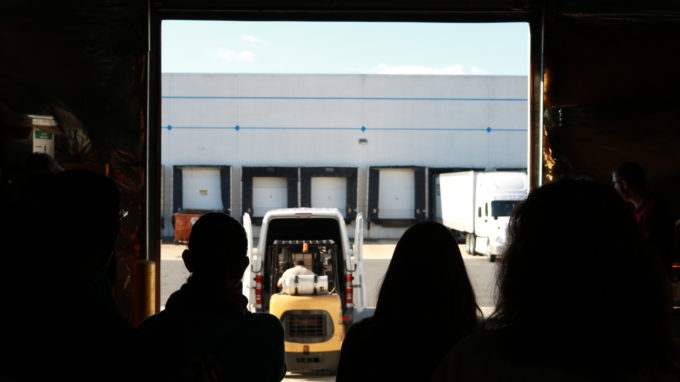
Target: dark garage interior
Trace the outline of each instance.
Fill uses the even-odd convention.
[[[117,248],[119,263],[115,298],[124,315],[135,324],[159,309],[160,217],[160,23],[164,19],[492,22],[527,21],[531,27],[530,120],[529,172],[531,188],[566,175],[585,175],[610,183],[610,170],[622,161],[637,161],[648,171],[649,186],[669,202],[676,221],[680,214],[680,110],[677,93],[680,83],[680,5],[674,1],[560,1],[552,0],[414,1],[263,1],[173,0],[161,1],[113,0],[63,1],[5,0],[0,6],[0,172],[3,201],[12,200],[19,171],[31,151],[30,134],[35,122],[33,115],[52,116],[57,124],[48,130],[55,134],[56,160],[67,168],[89,168],[107,174],[121,188],[123,203],[129,214],[123,225]],[[43,201],[49,202],[49,195],[42,195]]]

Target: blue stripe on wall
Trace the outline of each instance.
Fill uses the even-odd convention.
[[[213,99],[236,100],[366,100],[370,101],[375,100],[400,101],[493,101],[516,102],[526,102],[528,98],[435,98],[381,97],[249,97],[241,96],[237,97],[219,96],[162,96],[161,99]]]
[[[312,130],[325,131],[323,130],[336,131],[340,130],[349,131],[354,131],[358,130],[363,132],[366,131],[476,131],[489,133],[494,131],[517,132],[527,132],[527,129],[514,129],[492,128],[488,127],[482,128],[367,128],[363,126],[358,128],[356,127],[277,127],[273,126],[269,127],[257,126],[179,126],[168,125],[163,127],[168,130],[181,129],[193,129],[216,130],[233,130],[237,131],[244,130]]]

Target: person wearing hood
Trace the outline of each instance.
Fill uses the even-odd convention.
[[[285,365],[283,331],[281,323],[275,316],[264,313],[251,313],[246,310],[247,298],[241,294],[241,279],[249,263],[247,253],[247,240],[245,230],[236,220],[223,213],[208,213],[200,218],[193,226],[188,245],[182,256],[186,267],[191,273],[186,283],[170,296],[163,311],[144,320],[139,328],[146,352],[151,358],[151,374],[165,381],[279,381],[283,379],[286,369]]]

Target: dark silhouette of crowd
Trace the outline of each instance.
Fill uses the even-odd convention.
[[[199,218],[192,228],[187,249],[182,256],[185,264],[191,275],[186,283],[168,299],[165,310],[145,320],[139,327],[151,367],[160,381],[260,381],[265,382],[280,381],[286,372],[284,352],[282,325],[275,316],[264,313],[251,313],[246,310],[247,300],[241,293],[241,279],[249,261],[247,255],[247,240],[245,230],[236,220],[222,213],[209,213]]]
[[[630,204],[633,214],[645,240],[655,255],[659,256],[668,274],[672,273],[674,237],[674,222],[666,203],[657,195],[649,190],[647,186],[645,171],[639,164],[632,162],[623,162],[612,171],[612,181],[616,190],[626,202]]]
[[[486,323],[484,329],[468,337],[453,347],[435,373],[434,381],[677,381],[680,377],[679,353],[671,321],[671,301],[668,281],[659,258],[653,254],[628,207],[611,187],[586,179],[562,179],[532,191],[526,200],[513,213],[509,227],[509,243],[498,273],[498,292],[496,310]]]
[[[102,290],[102,279],[111,260],[119,228],[119,192],[115,184],[103,175],[85,170],[35,172],[25,184],[24,195],[42,195],[39,199],[21,197],[14,201],[16,216],[20,217],[5,234],[5,242],[11,243],[2,257],[4,270],[2,284],[2,314],[0,318],[0,376],[17,381],[95,381],[133,381],[141,378],[138,332],[112,307],[111,289]]]
[[[241,293],[241,279],[248,264],[246,235],[242,226],[226,214],[211,213],[203,216],[196,222],[183,258],[191,275],[185,285],[171,296],[164,311],[145,320],[138,330],[134,328],[117,312],[111,289],[115,281],[115,245],[122,217],[119,192],[114,182],[105,176],[89,170],[62,170],[52,158],[42,155],[30,157],[17,192],[3,205],[18,218],[2,233],[7,245],[1,256],[0,294],[2,305],[0,317],[0,381],[280,381],[285,373],[282,326],[276,317],[268,314],[252,314],[245,309],[247,300]]]
[[[497,272],[497,300],[494,314],[483,320],[456,239],[446,226],[428,221],[411,226],[398,242],[380,288],[374,315],[352,325],[343,342],[336,381],[680,381],[680,354],[673,324],[668,264],[654,236],[658,226],[644,223],[663,204],[648,205],[651,195],[624,166],[613,171],[614,188],[589,179],[565,178],[535,189],[513,212],[508,230],[509,240]],[[135,330],[116,310],[110,290],[116,278],[110,271],[121,218],[118,188],[108,177],[86,170],[63,171],[53,160],[33,157],[23,189],[5,209],[22,215],[3,233],[8,250],[1,255],[0,381],[280,381],[285,376],[284,333],[278,318],[268,314],[247,312],[241,281],[248,262],[246,232],[237,221],[223,213],[206,213],[194,224],[183,260],[192,276],[168,299],[165,310],[148,318]],[[44,203],[34,203],[39,194],[47,196]]]
[[[398,241],[380,289],[374,315],[353,325],[343,343],[337,374],[337,381],[412,381],[427,380],[452,345],[478,328],[481,315],[456,241],[452,233],[440,223],[424,222],[410,227]]]

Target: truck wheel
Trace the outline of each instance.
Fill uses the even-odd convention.
[[[490,255],[489,261],[492,262],[496,262],[497,258],[497,255]]]
[[[473,234],[467,234],[466,237],[466,249],[467,253],[474,256],[475,254],[475,238]]]

